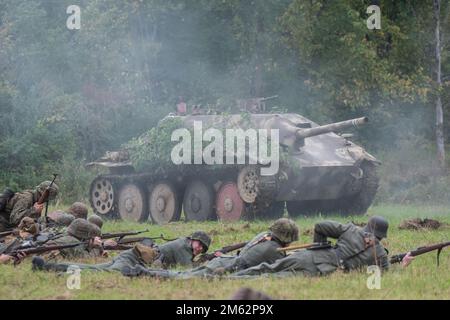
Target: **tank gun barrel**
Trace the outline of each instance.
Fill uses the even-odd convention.
[[[309,137],[337,131],[351,127],[358,127],[366,123],[370,120],[366,117],[358,118],[340,122],[330,124],[316,127],[307,129],[297,129],[296,134],[297,139],[303,139]]]

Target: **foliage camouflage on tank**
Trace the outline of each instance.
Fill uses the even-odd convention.
[[[364,214],[371,204],[378,188],[377,166],[379,162],[362,148],[335,132],[365,124],[369,119],[361,118],[320,126],[299,114],[257,114],[243,113],[228,115],[194,115],[180,116],[170,115],[160,121],[158,125],[139,137],[124,145],[121,151],[107,153],[103,158],[89,165],[109,168],[109,174],[100,175],[92,183],[90,193],[91,204],[95,213],[107,218],[118,218],[162,224],[180,219],[183,207],[185,219],[199,221],[218,218],[225,221],[231,221],[243,218],[278,218],[283,216],[285,205],[290,216],[308,215],[320,213]],[[279,134],[279,149],[280,159],[278,172],[274,175],[265,176],[261,174],[262,164],[248,164],[251,152],[246,144],[246,164],[187,164],[175,165],[171,158],[172,149],[178,142],[171,141],[171,136],[175,129],[186,128],[193,134],[194,122],[201,122],[204,133],[208,128],[214,128],[224,133],[226,129],[277,129]],[[211,143],[203,141],[203,147]],[[227,151],[224,144],[224,158]]]

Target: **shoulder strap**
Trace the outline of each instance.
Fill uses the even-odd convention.
[[[378,240],[370,236],[370,234],[366,233],[365,234],[363,239],[364,241],[364,248],[359,251],[348,257],[343,257],[341,252],[338,247],[336,250],[337,257],[338,255],[339,263],[347,269],[346,262],[349,260],[355,257],[364,252],[369,248],[372,247],[372,248],[377,244]]]
[[[248,245],[247,249],[248,249],[260,243],[266,242],[267,241],[271,241],[272,239],[272,237],[270,233],[269,233],[262,235],[262,236],[254,241]]]

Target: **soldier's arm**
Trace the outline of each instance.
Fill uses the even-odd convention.
[[[390,266],[389,259],[387,253],[383,255],[378,259],[378,264],[383,272],[388,271]]]
[[[347,230],[348,226],[334,221],[326,221],[318,223],[317,223],[314,228],[314,242],[326,242],[328,237],[330,237],[336,239],[338,238]]]
[[[27,217],[34,217],[39,215],[33,206],[33,204],[31,200],[26,198],[22,198],[17,201],[12,210],[10,216],[10,223],[13,225],[18,225],[22,219],[22,218]]]
[[[258,265],[262,263],[273,263],[277,260],[285,257],[284,253],[277,250],[280,246],[276,244],[272,241],[267,241],[256,245],[245,252],[239,256],[238,268],[242,269]]]
[[[12,257],[8,255],[2,254],[0,256],[0,264],[6,264],[12,261]]]
[[[176,262],[177,265],[186,266],[192,266],[193,262],[193,258],[192,254],[187,251],[183,250],[176,250],[174,255]]]
[[[96,248],[93,248],[87,251],[89,252],[87,253],[88,257],[96,258],[97,257],[102,257],[104,251],[100,248],[94,247]]]

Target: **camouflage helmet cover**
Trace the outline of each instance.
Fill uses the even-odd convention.
[[[39,233],[39,225],[30,217],[24,217],[20,222],[19,226],[18,224],[18,229],[22,231],[27,232],[34,235]]]
[[[73,215],[63,212],[65,211],[58,210],[56,211],[54,211],[48,214],[48,218],[56,223],[57,225],[62,226],[69,226],[71,223],[75,218]]]
[[[37,186],[36,189],[40,194],[43,194],[45,190],[49,187],[50,187],[49,192],[48,200],[54,200],[56,197],[59,191],[59,188],[57,184],[55,183],[52,184],[51,181],[44,181]],[[51,184],[51,188],[50,186]]]
[[[87,220],[89,222],[95,225],[99,228],[101,229],[103,225],[103,219],[99,216],[95,214],[94,214],[90,216],[89,216]]]
[[[193,240],[197,240],[201,242],[204,248],[203,251],[203,253],[207,252],[211,243],[211,239],[208,234],[202,231],[197,231],[193,233],[192,234],[189,238]]]
[[[282,218],[275,221],[269,228],[273,235],[279,240],[284,243],[290,243],[298,240],[299,230],[298,226],[296,224],[292,219]]]
[[[68,213],[72,214],[75,218],[87,219],[88,213],[88,209],[86,205],[84,203],[80,202],[74,202],[68,210]]]
[[[67,230],[67,233],[79,239],[89,239],[91,238],[94,231],[93,225],[86,220],[85,219],[77,218],[70,224]]]
[[[57,217],[55,221],[58,225],[63,226],[69,226],[75,219],[76,218],[72,215],[64,212],[57,216]]]
[[[96,237],[101,237],[101,229],[96,225],[92,223],[88,222],[90,226],[89,237],[90,239]]]

